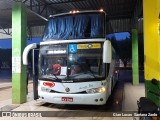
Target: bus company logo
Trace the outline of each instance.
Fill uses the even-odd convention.
[[[65,87],[65,91],[68,92],[71,90],[67,87],[66,89]]]
[[[53,82],[43,82],[43,85],[46,86],[50,87],[50,88],[55,86],[55,83]]]
[[[88,48],[92,48],[92,44],[88,44]]]

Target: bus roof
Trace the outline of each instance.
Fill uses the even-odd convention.
[[[64,13],[57,14],[53,15],[50,15],[49,18],[51,18],[59,16],[70,15],[75,14],[88,13],[102,13],[106,14],[104,10],[103,12],[102,8],[101,10],[93,10],[79,11],[77,10]]]

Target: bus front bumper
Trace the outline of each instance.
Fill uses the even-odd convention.
[[[46,102],[58,104],[77,104],[92,105],[104,105],[106,102],[108,97],[106,96],[106,92],[102,93],[85,94],[71,94],[55,93],[51,93],[47,92],[39,91],[39,100],[44,101],[42,102]]]

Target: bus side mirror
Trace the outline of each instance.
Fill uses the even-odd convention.
[[[33,49],[37,48],[38,44],[37,46],[37,43],[32,43],[34,44],[31,44],[26,47],[25,48],[23,52],[23,63],[24,65],[28,65],[28,55],[30,50]]]
[[[111,42],[108,40],[107,39],[104,43],[103,48],[103,63],[111,63],[112,57],[112,49]]]

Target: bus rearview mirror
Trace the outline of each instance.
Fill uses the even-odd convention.
[[[103,63],[111,63],[112,57],[112,49],[111,42],[108,40],[107,39],[104,43],[103,48]]]
[[[31,44],[26,47],[25,48],[23,52],[23,63],[24,65],[28,65],[28,55],[30,50],[37,48],[38,44],[37,46],[37,43],[32,43],[34,44]]]

